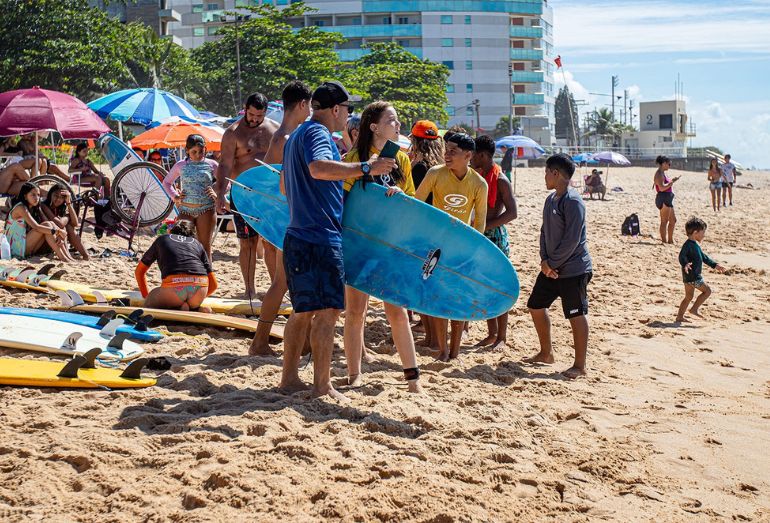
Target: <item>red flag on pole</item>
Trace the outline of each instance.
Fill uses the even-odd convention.
[[[557,68],[561,68],[562,66],[561,58],[559,54],[555,59],[554,61],[557,67]]]

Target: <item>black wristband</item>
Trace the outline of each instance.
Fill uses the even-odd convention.
[[[404,376],[407,381],[410,381],[419,379],[420,373],[420,372],[419,368],[414,368],[404,369],[403,372],[404,372]]]

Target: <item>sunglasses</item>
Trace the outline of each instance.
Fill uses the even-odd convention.
[[[354,107],[350,104],[346,104],[342,103],[344,104],[337,104],[344,107],[347,107],[348,113],[348,115],[352,115],[354,111]]]

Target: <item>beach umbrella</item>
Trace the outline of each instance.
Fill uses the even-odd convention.
[[[144,127],[147,130],[155,128],[161,125],[170,124],[176,125],[182,123],[192,124],[215,128],[224,131],[222,127],[213,121],[201,120],[187,117],[173,116],[171,117],[165,118],[159,121],[154,121]]]
[[[590,153],[581,153],[574,156],[572,156],[572,160],[577,163],[598,164],[599,162],[592,157],[594,156]]]
[[[185,100],[168,92],[153,88],[139,88],[123,90],[102,97],[89,103],[88,106],[104,119],[110,118],[119,122],[119,135],[122,140],[122,122],[132,122],[144,125],[173,116],[182,116],[195,119],[200,119],[200,113],[190,104]]]
[[[515,159],[536,159],[546,154],[544,149],[532,139],[522,135],[509,135],[500,139],[495,142],[497,148],[505,147],[515,149]],[[514,168],[513,193],[516,194],[517,162],[514,160]]]
[[[407,151],[411,146],[411,140],[407,136],[400,134],[399,133],[398,144],[402,150]]]
[[[0,94],[0,136],[10,136],[35,132],[35,154],[38,154],[38,131],[56,131],[65,139],[83,139],[96,138],[110,131],[109,127],[79,99],[65,93],[41,89],[37,86],[30,89],[15,90]],[[34,162],[34,175],[38,174],[37,162]]]
[[[177,148],[184,147],[188,136],[192,134],[200,134],[206,141],[208,150],[216,151],[220,150],[224,129],[214,126],[180,121],[161,124],[137,136],[131,140],[131,145],[143,150],[154,149]]]
[[[631,162],[622,154],[612,151],[601,151],[603,152],[596,153],[592,155],[593,159],[601,163],[607,163],[607,175],[605,179],[605,186],[609,187],[608,181],[609,177],[609,167],[611,164],[625,166],[631,165]]]

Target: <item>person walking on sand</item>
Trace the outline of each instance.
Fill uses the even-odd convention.
[[[724,157],[724,162],[721,167],[722,171],[722,205],[723,207],[727,206],[727,198],[729,193],[729,206],[733,205],[732,189],[736,179],[736,171],[735,164],[731,163],[731,154],[726,154]]]
[[[285,86],[282,93],[282,99],[284,110],[284,117],[278,129],[272,138],[264,162],[270,164],[283,164],[284,147],[291,133],[310,116],[310,102],[312,94],[309,88],[299,80],[294,80]],[[284,297],[288,289],[283,264],[283,255],[282,251],[266,242],[266,256],[274,255],[275,259],[275,269],[270,286],[264,297],[255,335],[249,349],[249,355],[275,355],[269,345],[270,331]]]
[[[569,185],[575,170],[575,164],[567,154],[560,153],[547,158],[545,170],[545,181],[547,189],[554,190],[546,199],[543,211],[543,221],[540,234],[540,248],[541,268],[527,304],[539,339],[540,351],[535,356],[523,359],[527,363],[554,363],[551,334],[551,325],[548,309],[557,298],[561,298],[564,316],[569,320],[572,330],[575,356],[573,365],[562,374],[571,380],[586,373],[586,358],[589,333],[587,287],[592,277],[592,262],[587,245],[585,205],[579,193]]]
[[[306,388],[298,373],[301,354],[309,330],[314,370],[313,397],[328,395],[339,400],[347,399],[333,388],[330,375],[335,323],[345,305],[345,277],[342,250],[343,181],[347,179],[366,175],[379,176],[390,173],[395,167],[395,159],[379,158],[359,163],[343,163],[331,133],[343,130],[353,109],[351,103],[361,98],[351,96],[341,83],[332,81],[324,83],[313,92],[311,103],[314,115],[291,135],[284,148],[284,180],[290,218],[283,245],[284,267],[293,310],[285,329],[283,367],[280,387],[288,392]]]
[[[510,181],[504,176],[500,167],[494,162],[495,142],[490,136],[482,135],[475,139],[475,152],[471,160],[471,167],[483,176],[488,186],[488,208],[486,218],[485,236],[491,241],[508,257],[509,253],[508,235],[505,225],[517,218],[517,207]],[[500,349],[505,347],[507,333],[508,311],[495,318],[486,321],[490,335],[478,344],[482,346],[492,345],[494,349]]]
[[[222,137],[220,161],[216,176],[216,186],[214,190],[217,196],[216,205],[218,213],[227,213],[226,191],[230,180],[236,180],[241,173],[260,164],[257,160],[262,160],[267,152],[272,137],[279,127],[276,122],[267,118],[268,100],[263,94],[253,93],[247,99],[244,105],[245,113],[243,117],[227,129]],[[231,202],[229,207],[233,212],[233,221],[240,244],[239,263],[246,290],[246,294],[250,301],[254,299],[256,294],[255,279],[258,239],[257,232],[249,226]]]
[[[718,165],[718,160],[713,157],[710,161],[707,177],[711,196],[712,207],[714,211],[718,211],[721,209],[722,189],[722,172]]]
[[[693,217],[688,220],[685,225],[685,230],[688,238],[683,245],[679,255],[679,262],[681,266],[684,285],[685,295],[679,307],[676,319],[677,323],[686,322],[684,315],[693,298],[696,289],[701,293],[690,309],[690,313],[698,317],[702,317],[699,310],[712,291],[702,278],[702,267],[704,263],[719,272],[724,272],[725,268],[713,260],[701,250],[700,243],[704,239],[707,225],[701,218]]]
[[[659,166],[654,176],[654,188],[656,192],[655,204],[660,213],[660,224],[659,231],[662,243],[666,243],[673,244],[673,234],[676,223],[676,219],[673,202],[674,196],[672,185],[681,177],[668,178],[666,174],[670,167],[671,163],[670,159],[660,154],[656,159],[656,164]]]

